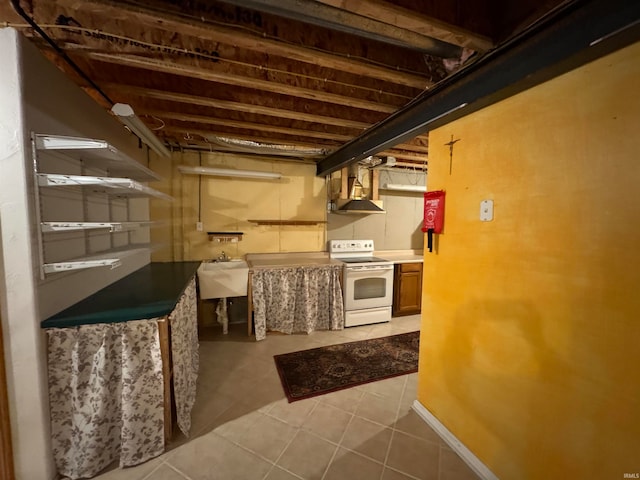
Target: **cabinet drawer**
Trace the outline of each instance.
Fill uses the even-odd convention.
[[[422,264],[419,262],[415,262],[413,263],[405,263],[399,264],[400,270],[400,272],[404,273],[409,272],[420,272],[422,268]]]

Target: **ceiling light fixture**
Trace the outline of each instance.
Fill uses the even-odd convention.
[[[136,116],[131,106],[127,104],[119,103],[115,103],[111,109],[111,112],[143,142],[147,145],[159,155],[165,157],[170,157],[171,154],[164,144],[144,123],[140,118]]]
[[[427,186],[415,185],[393,184],[389,183],[381,186],[380,189],[400,191],[415,192],[427,192]]]
[[[210,167],[186,166],[182,165],[177,167],[181,173],[186,174],[207,175],[212,176],[235,177],[253,178],[262,179],[281,179],[282,173],[258,171],[229,169]]]

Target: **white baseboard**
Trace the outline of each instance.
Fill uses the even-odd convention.
[[[499,480],[497,476],[485,465],[452,433],[430,412],[416,399],[412,406],[413,410],[447,443],[478,476],[485,480]]]

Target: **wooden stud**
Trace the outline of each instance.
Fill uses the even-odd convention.
[[[379,200],[379,174],[380,174],[379,170],[375,169],[371,170],[371,200]]]
[[[340,199],[348,199],[349,195],[348,182],[348,168],[346,167],[341,169],[341,180]]]

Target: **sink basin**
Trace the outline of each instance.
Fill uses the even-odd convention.
[[[221,262],[202,263],[197,272],[200,291],[200,295],[201,299],[219,298],[243,296],[247,296],[248,273],[249,269],[247,263],[242,260],[231,260],[233,261]]]

